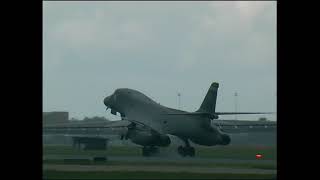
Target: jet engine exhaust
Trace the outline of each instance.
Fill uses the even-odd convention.
[[[159,142],[160,145],[158,146],[166,147],[170,145],[171,143],[170,137],[165,135],[166,136],[162,135],[158,138],[160,139]]]
[[[222,134],[221,136],[222,142],[221,140],[221,145],[226,145],[230,144],[231,140],[230,136],[226,134]]]

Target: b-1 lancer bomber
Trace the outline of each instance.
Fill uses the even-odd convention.
[[[153,100],[142,93],[132,89],[124,88],[116,89],[114,93],[103,100],[106,107],[111,109],[111,113],[116,116],[118,112],[122,117],[118,127],[122,124],[127,124],[123,127],[127,130],[121,134],[121,139],[129,139],[134,143],[142,146],[142,152],[143,156],[149,156],[159,151],[159,147],[168,147],[171,143],[170,136],[175,136],[179,138],[184,142],[185,146],[179,146],[177,150],[180,155],[185,156],[195,156],[195,148],[190,145],[190,141],[196,144],[207,146],[222,145],[226,145],[230,144],[231,140],[230,136],[221,130],[219,126],[215,125],[212,121],[219,118],[219,115],[250,114],[268,114],[261,112],[216,112],[216,103],[219,84],[215,82],[211,84],[211,85],[200,107],[196,112],[188,112],[163,106]],[[117,124],[113,123],[113,127],[117,127]]]

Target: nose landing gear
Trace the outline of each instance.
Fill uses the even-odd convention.
[[[142,155],[146,157],[148,157],[155,154],[159,153],[159,148],[158,148],[154,146],[149,146],[151,147],[144,146],[142,149]]]
[[[185,157],[186,156],[194,157],[195,155],[195,151],[194,147],[189,146],[191,147],[189,147],[185,146],[187,147],[179,146],[178,148],[178,152],[181,156]]]
[[[195,148],[191,146],[190,147],[189,141],[186,139],[184,139],[184,141],[186,145],[187,146],[179,146],[178,148],[178,152],[181,156],[185,157],[186,156],[194,157],[195,155]]]

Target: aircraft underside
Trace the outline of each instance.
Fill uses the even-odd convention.
[[[177,153],[183,157],[190,156],[190,157],[194,157],[195,155],[195,148],[193,147],[188,143],[188,145],[184,146],[178,146],[177,151]],[[160,153],[159,147],[155,146],[143,146],[142,149],[142,156],[146,156],[145,157],[156,155]]]

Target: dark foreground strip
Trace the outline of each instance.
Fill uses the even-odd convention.
[[[136,171],[150,172],[183,173],[198,173],[217,174],[215,173],[222,174],[220,173],[227,174],[276,174],[276,170],[259,169],[251,168],[238,168],[216,167],[199,167],[195,166],[191,167],[175,166],[147,166],[149,165],[141,166],[111,165],[107,166],[91,165],[69,165],[47,164],[43,164],[43,170],[48,171],[58,171],[81,172],[119,172],[117,171],[126,172],[138,172]]]
[[[218,173],[199,173],[177,172],[149,172],[135,171],[131,172],[125,171],[101,172],[83,172],[63,171],[59,171],[45,170],[43,173],[43,179],[51,180],[52,179],[77,179],[81,180],[88,179],[92,180],[101,179],[276,179],[276,174],[240,174]]]

